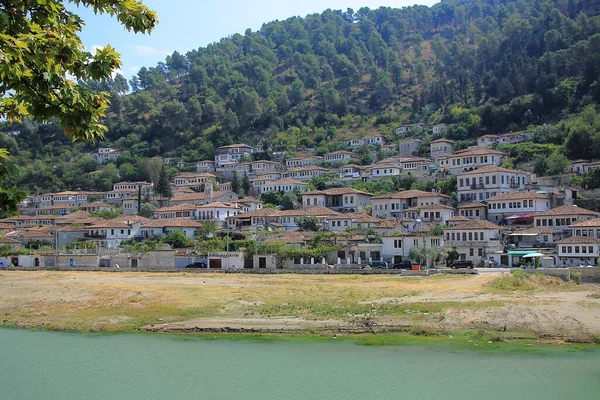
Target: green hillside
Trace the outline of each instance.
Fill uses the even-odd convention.
[[[378,131],[397,141],[394,128],[405,123],[454,123],[447,136],[465,144],[481,134],[536,129],[534,140],[540,144],[555,144],[571,158],[600,158],[600,119],[596,111],[600,95],[600,1],[585,0],[447,0],[432,7],[416,6],[399,9],[388,8],[335,11],[267,23],[258,31],[235,35],[185,54],[176,52],[154,67],[144,68],[129,82],[119,75],[112,82],[90,83],[95,89],[112,91],[112,107],[105,123],[109,129],[105,143],[71,143],[56,124],[1,124],[0,146],[8,148],[21,173],[14,181],[32,192],[68,189],[106,189],[119,171],[124,179],[146,178],[148,173],[141,159],[158,155],[181,158],[187,163],[213,158],[216,147],[236,142],[262,144],[273,151],[293,152],[300,148],[315,148],[318,154],[346,147],[342,140]],[[110,145],[125,150],[116,164],[96,173],[94,161],[81,155],[100,146]]]

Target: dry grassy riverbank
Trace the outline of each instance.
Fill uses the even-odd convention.
[[[517,283],[511,276],[479,275],[440,275],[416,278],[382,275],[375,276],[341,275],[266,275],[170,273],[106,273],[100,272],[0,271],[0,320],[2,326],[77,331],[95,331],[112,332],[142,330],[168,332],[200,332],[357,333],[376,333],[447,334],[467,330],[484,330],[504,337],[528,335],[550,340],[593,342],[600,334],[600,286],[567,284],[552,278],[533,277]]]

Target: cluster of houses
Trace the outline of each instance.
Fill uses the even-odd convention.
[[[172,180],[172,198],[163,200],[155,196],[152,184],[147,182],[118,182],[107,192],[68,191],[31,196],[21,204],[21,215],[0,220],[0,245],[10,245],[13,249],[24,248],[33,241],[48,241],[57,250],[74,241],[88,240],[101,247],[117,249],[124,240],[152,238],[178,231],[192,238],[205,221],[213,221],[218,230],[244,232],[255,236],[267,231],[266,241],[282,240],[290,245],[306,246],[313,234],[302,226],[307,217],[316,222],[319,230],[352,234],[340,235],[341,244],[328,262],[366,263],[374,259],[397,263],[409,258],[413,248],[432,247],[446,250],[455,249],[461,259],[470,260],[479,265],[519,265],[526,262],[524,255],[542,252],[552,265],[597,265],[600,254],[600,213],[575,205],[577,191],[570,188],[544,187],[531,183],[531,172],[501,168],[506,155],[491,145],[515,143],[531,140],[526,132],[481,136],[476,146],[454,151],[454,142],[441,136],[450,127],[444,124],[433,127],[433,133],[440,137],[430,142],[430,158],[411,155],[423,145],[421,139],[404,139],[393,146],[388,145],[385,135],[378,135],[346,140],[348,149],[317,156],[310,152],[297,154],[293,157],[259,161],[253,155],[259,149],[245,144],[234,144],[220,147],[214,159],[196,162],[195,172],[182,172]],[[347,186],[350,182],[378,180],[385,177],[410,175],[424,182],[456,175],[456,199],[440,193],[408,190],[376,196]],[[264,208],[260,197],[269,192],[284,193],[291,191],[302,193],[297,209]],[[354,149],[364,145],[387,149],[394,155],[368,166],[357,165]],[[233,192],[231,180],[234,174],[247,177],[251,187],[242,197]],[[312,178],[326,176],[339,187],[310,191]],[[118,156],[118,150],[101,148],[94,156],[102,163]],[[142,202],[150,201],[157,205],[152,218],[138,216]],[[107,220],[98,216],[103,211],[120,211],[120,216]],[[422,126],[399,127],[395,133],[402,134]],[[170,164],[179,165],[178,160],[164,159]]]

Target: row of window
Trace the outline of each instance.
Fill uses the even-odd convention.
[[[594,252],[594,247],[592,246],[573,246],[575,247],[569,246],[562,246],[562,253],[580,254],[593,254]],[[573,251],[574,248],[574,253]]]
[[[534,206],[534,201],[532,200],[525,200],[521,203],[520,201],[516,202],[500,203],[492,203],[488,204],[488,208],[489,210],[496,209],[520,209],[522,205],[525,209],[525,207],[533,208]]]
[[[465,158],[452,159],[452,165],[454,166],[461,165],[461,161],[462,159],[462,164],[470,164],[477,163],[477,157],[463,157]],[[488,156],[480,156],[480,163],[488,163]]]
[[[535,220],[536,226],[567,226],[578,221],[577,220],[576,218],[559,218],[555,219],[551,218],[549,219],[537,219]]]
[[[480,215],[480,210],[478,209],[464,209],[460,210],[460,216],[471,217],[479,217]]]
[[[484,232],[450,232],[446,232],[445,236],[447,241],[461,241],[459,240],[466,241],[483,241],[487,240],[485,237]],[[462,235],[462,240],[461,238]]]
[[[491,183],[493,185],[497,183],[497,175],[491,175],[491,180],[489,175],[484,177],[474,178],[464,178],[459,179],[459,187],[469,187],[472,185],[484,185],[488,185]],[[525,177],[517,176],[515,181],[515,176],[511,177],[507,175],[500,175],[501,178],[500,181],[501,184],[519,184],[517,185],[525,184]]]

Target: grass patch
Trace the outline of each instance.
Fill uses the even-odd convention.
[[[510,274],[504,275],[489,283],[488,287],[502,291],[526,291],[543,290],[568,285],[559,278],[538,273],[529,273],[517,268]]]
[[[594,294],[590,294],[586,297],[589,297],[595,299],[600,299],[600,293],[592,293]]]

